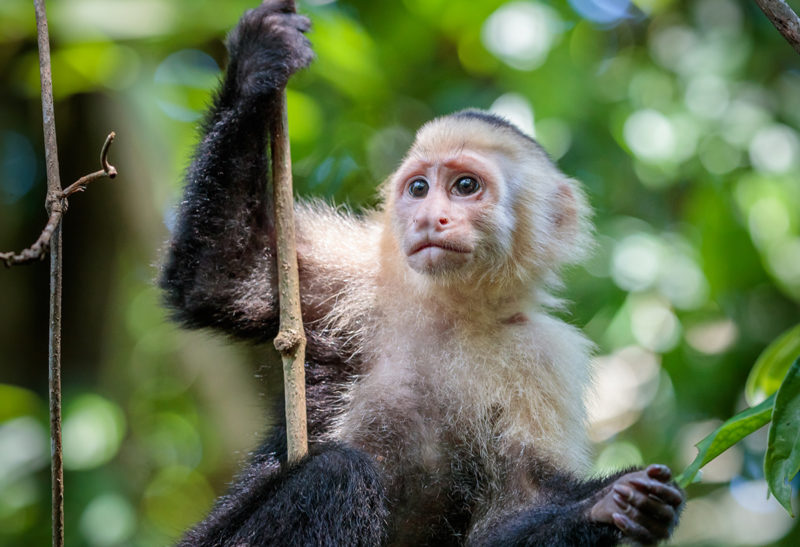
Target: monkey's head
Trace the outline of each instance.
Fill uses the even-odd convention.
[[[577,184],[562,174],[536,142],[504,119],[479,110],[466,110],[428,122],[418,132],[415,141],[398,170],[390,177],[384,189],[385,207],[399,248],[411,269],[435,280],[485,280],[495,283],[513,280],[532,281],[550,281],[560,265],[581,258],[589,240],[588,207]]]

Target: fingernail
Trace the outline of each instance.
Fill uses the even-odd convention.
[[[657,496],[657,495],[650,493],[648,494],[648,498],[649,498],[654,501],[663,504],[665,504],[664,500]]]
[[[619,513],[613,513],[612,518],[616,526],[623,531],[627,531],[628,527],[626,521],[623,516]]]
[[[626,500],[618,493],[615,492],[612,496],[612,497],[619,507],[624,510],[627,508],[628,504]]]
[[[671,476],[671,470],[667,466],[659,464],[653,464],[648,469],[648,475],[655,478],[657,476],[668,480]]]
[[[615,492],[622,496],[627,500],[630,500],[632,496],[632,492],[627,486],[616,484],[613,488],[614,492]]]

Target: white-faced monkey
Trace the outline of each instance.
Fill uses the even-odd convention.
[[[584,399],[591,344],[574,328],[548,314],[560,267],[579,258],[588,241],[588,209],[578,185],[560,172],[534,140],[503,119],[482,111],[466,110],[424,124],[398,170],[383,185],[380,209],[359,217],[316,202],[296,207],[303,316],[308,340],[306,362],[310,455],[295,465],[286,465],[285,426],[275,428],[210,515],[181,539],[184,546],[249,545],[611,545],[628,540],[650,543],[669,537],[685,498],[665,466],[655,465],[599,479],[584,480],[587,464]],[[278,331],[273,219],[265,182],[268,171],[266,120],[274,113],[277,95],[292,73],[308,65],[314,55],[306,37],[309,19],[294,13],[286,0],[274,0],[246,13],[228,38],[230,61],[187,175],[185,195],[160,282],[173,313],[187,327],[212,327],[242,338],[268,342]]]

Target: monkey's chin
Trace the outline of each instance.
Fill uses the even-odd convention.
[[[410,267],[418,273],[427,275],[436,276],[450,274],[457,272],[463,268],[470,262],[472,254],[468,252],[462,252],[454,251],[435,246],[428,246],[408,256],[407,260]]]

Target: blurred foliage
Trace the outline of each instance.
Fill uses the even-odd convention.
[[[800,443],[798,439],[800,435],[800,358],[798,358],[790,368],[776,395],[764,467],[770,493],[794,516],[792,508],[792,497],[793,491],[792,480],[800,469]]]
[[[749,403],[753,403],[768,395],[775,393],[782,383],[793,362],[800,354],[800,323],[793,328],[783,334],[767,347],[757,360],[747,379],[745,395]]]
[[[300,8],[313,18],[317,62],[291,82],[288,98],[296,190],[360,208],[374,203],[374,186],[394,169],[417,128],[432,117],[470,106],[495,109],[535,135],[568,174],[582,181],[596,210],[597,248],[591,261],[569,273],[565,294],[573,303],[568,320],[582,327],[597,342],[597,393],[591,423],[599,471],[632,463],[660,461],[682,470],[695,455],[694,444],[745,405],[744,383],[760,351],[800,318],[800,59],[750,0],[518,0],[405,0],[396,2],[300,0]],[[62,0],[48,5],[62,179],[65,184],[97,168],[98,151],[108,130],[119,134],[110,156],[121,175],[73,198],[64,225],[64,356],[67,546],[164,545],[205,512],[263,430],[268,402],[282,387],[269,349],[233,345],[207,333],[186,333],[169,324],[152,283],[201,117],[225,59],[223,36],[252,1],[164,0]],[[46,545],[50,538],[46,376],[47,264],[0,270],[0,545]],[[44,224],[44,169],[34,15],[28,0],[2,0],[0,16],[0,249],[17,251],[33,241]],[[713,461],[689,491],[691,497],[674,545],[795,545],[800,531],[775,500],[767,500],[762,467],[767,432],[761,430]]]

